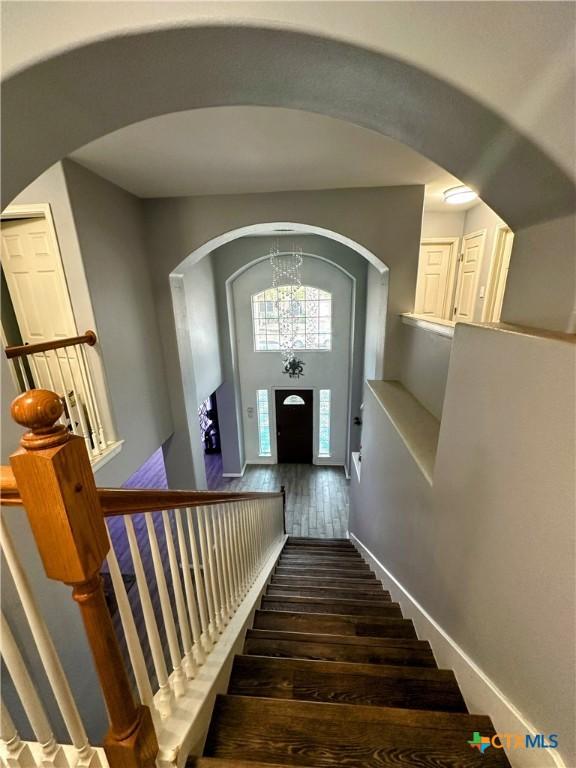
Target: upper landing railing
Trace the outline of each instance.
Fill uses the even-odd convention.
[[[102,408],[95,391],[94,380],[88,361],[85,346],[93,347],[97,342],[97,337],[94,331],[88,330],[84,335],[39,343],[5,347],[5,355],[13,364],[14,375],[22,392],[37,388],[44,388],[56,392],[61,399],[63,408],[60,423],[66,426],[71,433],[82,436],[92,461],[98,460],[113,441],[111,435],[107,435],[102,416]]]
[[[9,467],[3,467],[0,479],[4,506],[24,505],[47,576],[72,587],[72,595],[79,607],[109,717],[109,728],[102,750],[92,745],[35,594],[37,585],[31,584],[3,515],[0,519],[0,544],[58,711],[41,697],[45,686],[38,685],[14,639],[15,628],[2,616],[2,657],[34,738],[23,741],[6,706],[2,706],[0,756],[10,768],[89,766],[95,768],[139,768],[156,764],[174,765],[186,735],[186,713],[205,693],[198,675],[236,613],[254,603],[264,567],[269,568],[284,540],[283,494],[96,489],[85,438],[73,435],[62,421],[62,397],[50,391],[34,389],[16,398],[11,409],[15,421],[27,429]],[[108,571],[117,607],[113,619],[106,601],[101,572]],[[120,563],[134,574],[137,589],[127,590]],[[53,721],[63,720],[68,739],[54,737]],[[169,745],[162,745],[163,734],[170,734]]]

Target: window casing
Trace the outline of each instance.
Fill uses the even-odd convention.
[[[283,341],[293,342],[294,350],[319,350],[330,351],[332,343],[332,294],[311,286],[302,286],[296,290],[295,298],[292,298],[293,286],[280,286],[276,288],[270,288],[252,296],[252,314],[255,351],[277,351],[283,348]],[[289,310],[290,317],[286,319]]]

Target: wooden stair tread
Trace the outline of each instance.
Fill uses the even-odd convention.
[[[403,617],[398,603],[384,601],[380,602],[373,602],[366,600],[349,600],[320,597],[312,597],[288,595],[274,596],[270,595],[262,597],[261,606],[263,610],[281,611],[351,615]]]
[[[329,546],[336,547],[343,546],[347,548],[351,548],[356,551],[353,545],[349,539],[333,539],[298,537],[289,536],[286,543],[287,545],[310,546]]]
[[[319,632],[323,634],[351,635],[373,637],[417,637],[412,621],[400,618],[385,618],[370,616],[357,616],[326,614],[302,613],[278,611],[259,610],[255,611],[254,628],[276,629],[305,632]]]
[[[185,768],[288,768],[288,764],[284,763],[276,763],[247,761],[232,759],[225,759],[206,757],[200,757],[196,758],[189,758],[185,765]],[[302,768],[313,768],[310,766],[302,766]]]
[[[267,588],[266,594],[269,596],[284,595],[290,595],[310,597],[322,597],[338,599],[355,600],[376,601],[387,602],[391,600],[389,591],[375,591],[364,593],[352,590],[341,589],[337,587],[306,587],[283,584],[272,583]]]
[[[415,638],[379,638],[348,635],[327,634],[280,630],[272,630],[253,628],[247,630],[246,637],[266,639],[295,640],[302,642],[316,642],[352,645],[356,646],[393,647],[415,649],[425,647],[429,649],[430,645],[428,641]]]
[[[319,576],[304,576],[288,574],[273,574],[271,578],[271,583],[276,584],[280,583],[307,586],[324,586],[336,588],[340,587],[348,589],[360,590],[366,590],[383,591],[381,583],[377,580],[332,578],[323,578]]]
[[[307,558],[299,557],[281,556],[278,561],[277,565],[284,567],[299,567],[344,568],[348,570],[371,570],[367,564],[350,557],[345,558],[341,557],[337,558]]]
[[[475,715],[384,707],[268,699],[228,695],[217,697],[213,718],[206,744],[205,753],[212,756],[241,758],[254,756],[262,760],[301,766],[306,765],[306,757],[318,756],[317,766],[353,766],[357,768],[381,768],[385,766],[417,765],[421,768],[487,768],[499,768],[510,765],[502,750],[488,750],[482,755],[467,744],[475,730],[487,736],[495,733],[489,718]]]
[[[398,667],[345,662],[282,658],[243,655],[235,657],[228,693],[235,695],[245,695],[304,701],[321,701],[325,702],[408,708],[423,710],[458,712],[468,712],[452,671],[427,668]]]
[[[313,635],[309,636],[303,633],[275,633],[270,630],[253,630],[245,637],[244,654],[266,656],[277,658],[294,658],[372,664],[379,664],[399,666],[404,665],[413,667],[436,668],[436,663],[428,643],[400,638],[378,638],[379,644],[370,644],[363,641],[367,638]],[[395,646],[393,642],[411,642],[422,644],[413,647]],[[341,642],[323,641],[323,637],[332,638]],[[280,635],[276,637],[265,637],[268,635]]]
[[[357,570],[347,568],[343,566],[337,568],[305,566],[283,565],[277,565],[275,573],[279,575],[285,575],[302,576],[311,575],[320,576],[324,578],[337,578],[363,580],[376,580],[376,576],[371,571]]]

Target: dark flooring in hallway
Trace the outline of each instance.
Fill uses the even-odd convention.
[[[276,491],[284,484],[287,495],[286,518],[287,533],[292,536],[322,538],[345,538],[348,526],[349,485],[342,467],[336,467],[300,464],[248,465],[243,478],[225,478],[221,476],[222,468],[221,455],[205,455],[208,487],[212,490],[245,491]]]

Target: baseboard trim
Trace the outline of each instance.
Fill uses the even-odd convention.
[[[244,463],[242,470],[240,473],[222,473],[222,477],[231,478],[239,478],[244,476],[246,469],[246,463]]]
[[[484,714],[489,714],[498,733],[524,733],[537,734],[541,731],[523,715],[513,703],[467,654],[445,630],[439,625],[381,562],[351,531],[350,539],[374,570],[394,600],[401,603],[404,617],[412,619],[420,637],[429,641],[432,648],[439,667],[453,669],[470,712]],[[521,750],[506,752],[513,768],[569,768],[557,750],[544,750],[540,749]]]

